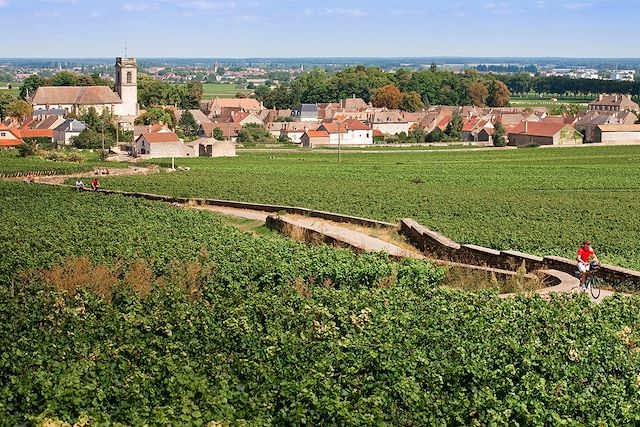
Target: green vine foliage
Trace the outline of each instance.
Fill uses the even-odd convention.
[[[15,183],[1,183],[0,238],[0,425],[49,425],[49,420],[82,425],[240,425],[263,426],[298,425],[632,425],[640,422],[640,299],[616,297],[594,306],[584,296],[501,300],[494,292],[466,293],[437,288],[443,270],[415,260],[396,264],[383,254],[361,255],[325,247],[312,248],[276,237],[256,238],[227,227],[206,213],[121,197],[74,193],[68,190]],[[70,257],[89,256],[96,269],[102,264],[114,266],[118,282],[108,300],[86,289],[66,293],[44,283],[43,275],[17,273],[32,269],[51,268]],[[147,295],[124,285],[130,260],[148,262],[155,281]],[[202,265],[196,294],[183,285],[188,276],[175,273],[186,263]]]

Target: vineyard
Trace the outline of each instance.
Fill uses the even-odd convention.
[[[103,181],[106,188],[180,196],[193,196],[306,207],[394,222],[404,217],[409,217],[460,242],[477,244],[503,250],[512,249],[540,255],[557,255],[573,259],[579,243],[586,238],[591,239],[604,262],[640,270],[640,255],[637,244],[640,228],[637,213],[640,209],[640,147],[591,147],[546,150],[538,149],[478,152],[396,153],[375,154],[344,152],[342,163],[337,163],[335,154],[269,153],[245,154],[233,159],[182,159],[178,164],[192,168],[188,173],[165,174],[142,178],[136,177],[111,178]]]
[[[54,175],[67,174],[91,171],[96,167],[103,167],[114,168],[127,167],[127,164],[100,162],[96,153],[77,152],[85,159],[81,162],[53,161],[34,156],[24,157],[19,157],[16,149],[10,151],[0,151],[0,177],[20,176],[29,173],[33,173],[39,175]]]
[[[312,248],[273,236],[257,238],[224,226],[211,214],[125,197],[75,193],[69,189],[0,182],[0,251],[0,420],[2,425],[41,425],[50,419],[87,425],[407,425],[630,425],[640,423],[640,298],[616,297],[594,306],[584,296],[558,297],[547,302],[537,298],[500,299],[495,292],[466,293],[437,288],[444,272],[420,261],[392,262],[384,255],[359,255],[324,247]]]

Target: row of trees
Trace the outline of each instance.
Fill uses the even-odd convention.
[[[141,108],[146,109],[161,105],[174,105],[178,108],[183,109],[195,109],[199,108],[199,102],[202,98],[203,94],[203,87],[201,82],[192,81],[184,85],[175,85],[160,81],[148,76],[140,75],[138,78],[138,102]]]
[[[420,71],[401,69],[392,74],[375,67],[358,66],[331,74],[318,69],[302,74],[289,85],[271,89],[265,86],[258,87],[255,91],[255,97],[263,102],[266,107],[282,109],[293,108],[301,103],[311,103],[334,102],[354,96],[361,98],[367,102],[372,101],[377,105],[414,111],[432,105],[486,105],[499,107],[508,105],[510,93],[506,85],[492,76],[481,75],[474,71],[468,71],[463,74],[456,74],[445,71],[440,71],[435,67]]]
[[[526,94],[532,92],[539,94],[547,94],[551,93],[565,95],[569,94],[574,95],[588,95],[600,93],[616,93],[636,95],[640,95],[640,81],[631,82],[627,81],[600,80],[588,79],[573,79],[569,77],[559,76],[532,76],[526,73],[517,73],[519,74],[503,75],[496,77],[505,83],[512,93],[521,94]]]

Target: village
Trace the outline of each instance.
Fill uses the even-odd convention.
[[[260,100],[249,97],[221,98],[199,101],[198,109],[181,109],[173,105],[158,106],[173,115],[176,124],[187,114],[197,127],[191,138],[181,138],[168,123],[139,124],[139,118],[145,114],[138,104],[138,66],[135,58],[119,57],[115,63],[115,91],[107,86],[42,86],[25,99],[32,112],[22,117],[7,117],[0,126],[0,147],[16,147],[30,140],[49,142],[58,147],[70,147],[88,125],[75,117],[92,108],[98,115],[106,111],[114,117],[118,128],[130,131],[133,137],[108,146],[112,154],[120,154],[119,158],[204,157],[235,156],[237,146],[244,146],[239,136],[246,127],[263,129],[266,137],[259,142],[270,144],[287,144],[311,149],[325,147],[362,147],[377,144],[430,143],[443,141],[442,135],[448,135],[447,142],[480,146],[559,146],[589,144],[640,144],[639,106],[628,95],[602,94],[588,104],[588,110],[572,115],[550,115],[547,107],[528,107],[429,106],[413,112],[374,106],[355,95],[335,102],[305,103],[290,109],[265,108]]]

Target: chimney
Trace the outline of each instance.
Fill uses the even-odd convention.
[[[600,101],[602,101],[603,97],[603,95],[601,94],[599,94],[598,99]]]
[[[528,122],[529,121],[525,120],[525,133],[528,133]]]

